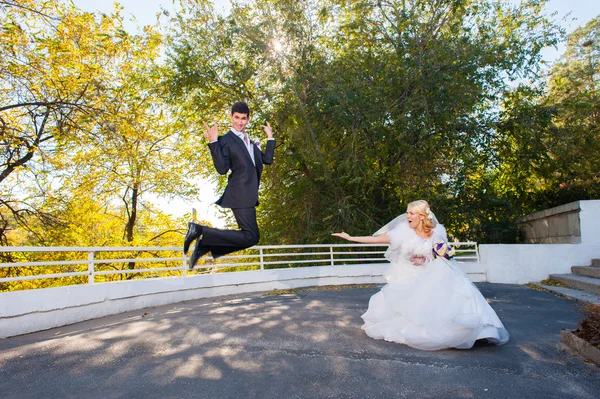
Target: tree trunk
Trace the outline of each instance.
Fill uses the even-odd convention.
[[[139,190],[139,183],[135,183],[132,189],[131,196],[131,206],[128,212],[128,219],[126,229],[126,238],[127,242],[132,243],[134,238],[134,228],[136,220],[137,214],[137,209]],[[135,267],[135,262],[129,262],[128,267],[132,271]],[[134,276],[128,274],[128,279],[130,279]]]

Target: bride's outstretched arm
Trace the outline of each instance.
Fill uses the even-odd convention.
[[[386,233],[378,236],[351,236],[344,232],[339,233],[333,233],[332,236],[339,237],[349,241],[361,243],[374,243],[389,244],[390,240]]]

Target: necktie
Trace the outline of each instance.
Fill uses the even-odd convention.
[[[248,136],[246,132],[243,132],[243,139],[245,143],[247,149],[251,159],[254,164],[255,164],[255,162],[253,150],[254,149],[249,146],[249,141]]]

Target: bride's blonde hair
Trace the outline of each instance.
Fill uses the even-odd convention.
[[[407,210],[411,210],[416,213],[425,216],[422,223],[424,232],[429,233],[436,225],[436,224],[431,215],[428,211],[430,211],[430,206],[427,201],[423,200],[419,200],[411,202],[407,205]]]

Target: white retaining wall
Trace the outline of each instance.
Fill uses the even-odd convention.
[[[581,236],[581,243],[589,245],[600,245],[600,200],[590,200],[586,201],[579,201],[581,211],[579,215],[580,220]]]
[[[575,244],[479,244],[480,262],[472,264],[470,268],[486,276],[486,281],[493,283],[525,284],[531,282],[536,282],[548,278],[549,274],[571,273],[570,266],[589,266],[592,259],[600,257],[600,200],[588,200],[564,205],[558,208],[571,206],[579,209],[579,216],[581,243]]]
[[[480,269],[486,276],[486,281],[494,283],[522,284],[544,280],[551,274],[570,273],[571,266],[589,266],[592,258],[600,258],[600,245],[570,244],[533,244],[491,245],[481,244],[479,248],[481,260],[478,265]]]
[[[252,271],[154,279],[150,279],[61,287],[0,293],[0,338],[8,337],[52,328],[101,317],[139,309],[201,298],[312,286],[378,283],[384,283],[382,275],[388,264],[371,264],[369,265],[355,265],[312,267]]]
[[[577,244],[537,244],[487,245],[483,244],[479,246],[481,267],[485,272],[488,281],[494,283],[511,283],[520,284],[538,281],[548,278],[549,274],[571,273],[570,266],[589,266],[592,258],[600,258],[600,200],[587,200],[564,205],[562,207],[575,206],[579,208],[579,217],[581,242]]]

